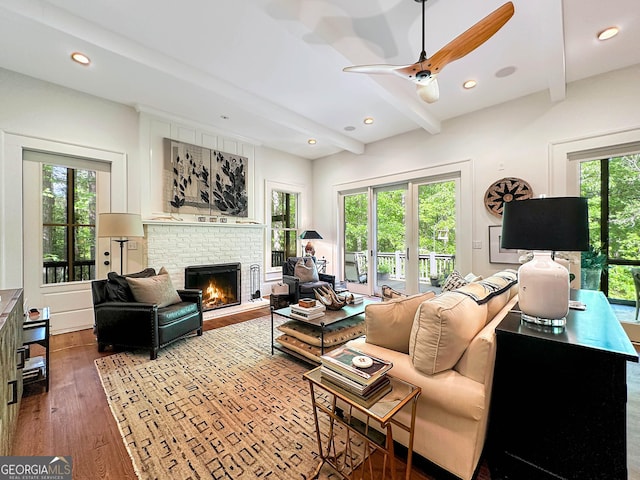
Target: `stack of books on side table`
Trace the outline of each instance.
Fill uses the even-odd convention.
[[[339,387],[348,398],[367,408],[371,407],[393,389],[386,373],[394,366],[391,362],[370,356],[350,347],[342,346],[320,357],[321,361],[320,371],[322,379]]]
[[[315,300],[301,299],[298,304],[293,304],[290,306],[291,310],[291,317],[296,319],[303,320],[312,320],[321,317],[325,314],[326,308],[324,305],[315,302]]]

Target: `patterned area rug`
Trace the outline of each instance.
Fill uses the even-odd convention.
[[[278,479],[309,478],[319,463],[315,430],[308,385],[301,375],[310,368],[281,354],[270,356],[269,317],[262,318],[206,332],[202,337],[189,337],[161,350],[157,360],[149,361],[148,352],[120,353],[95,360],[108,401],[133,462],[135,470],[141,479],[252,479],[261,478]],[[324,467],[320,479],[338,478],[328,467]]]

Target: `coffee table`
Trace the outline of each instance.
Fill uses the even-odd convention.
[[[291,307],[287,307],[279,309],[271,308],[271,352],[273,356],[275,349],[291,355],[310,363],[320,363],[314,362],[309,358],[302,355],[281,345],[276,345],[274,331],[274,317],[281,317],[293,321],[315,326],[320,329],[320,343],[321,355],[324,354],[325,344],[324,337],[326,327],[334,324],[354,317],[363,314],[368,304],[377,303],[377,300],[364,299],[363,303],[352,305],[347,305],[339,310],[334,311],[330,310],[326,310],[325,314],[320,318],[302,320],[291,316]]]

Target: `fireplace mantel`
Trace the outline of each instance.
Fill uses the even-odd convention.
[[[255,228],[259,228],[263,229],[266,228],[266,224],[256,223],[243,223],[243,220],[230,219],[226,222],[220,222],[220,216],[217,222],[211,222],[209,221],[203,222],[188,220],[183,221],[173,220],[159,220],[143,219],[141,223],[148,225],[159,225],[182,226],[220,227]]]

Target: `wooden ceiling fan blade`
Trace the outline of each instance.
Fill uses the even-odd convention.
[[[437,73],[449,63],[465,56],[480,46],[495,34],[514,15],[514,7],[512,2],[507,2],[450,42],[428,59],[429,68],[433,73]]]

